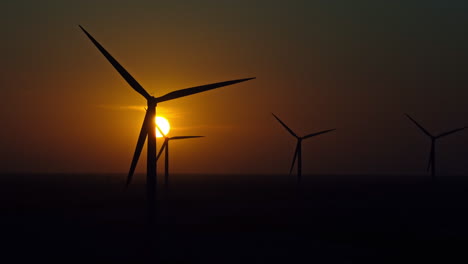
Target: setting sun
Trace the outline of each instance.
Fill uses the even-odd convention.
[[[156,125],[161,129],[163,133],[167,136],[170,130],[170,125],[167,119],[163,117],[159,116],[156,116],[155,121]],[[159,138],[163,137],[163,136],[157,128],[156,129],[156,137]]]

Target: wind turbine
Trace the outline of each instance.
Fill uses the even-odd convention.
[[[147,101],[147,108],[146,113],[138,138],[136,147],[128,175],[127,182],[127,186],[130,184],[140,155],[147,136],[148,140],[147,149],[147,178],[146,183],[149,212],[149,219],[151,224],[155,220],[156,214],[156,185],[157,181],[156,162],[156,130],[155,126],[156,108],[157,104],[163,102],[198,93],[249,80],[256,78],[249,78],[227,81],[178,90],[169,93],[159,97],[154,97],[149,94],[111,55],[80,25],[79,26],[91,41],[135,91],[142,95]]]
[[[302,140],[316,136],[336,130],[337,129],[331,129],[318,132],[314,133],[301,137],[300,137],[295,133],[283,122],[274,114],[272,112],[272,114],[285,129],[292,135],[297,139],[296,150],[295,148],[294,156],[290,170],[289,175],[292,171],[297,157],[298,162],[297,169],[298,184],[299,183],[301,182],[302,162]]]
[[[174,140],[188,139],[204,137],[202,136],[183,136],[167,137],[159,127],[160,126],[156,126],[159,131],[164,138],[164,142],[155,160],[159,160],[159,158],[164,150],[165,150],[165,174],[164,183],[166,187],[168,187],[169,181],[169,141]]]
[[[421,129],[421,131],[431,138],[431,148],[428,165],[427,170],[431,169],[431,176],[434,181],[435,179],[435,144],[436,140],[442,137],[449,135],[467,128],[467,127],[458,128],[447,132],[445,132],[435,136],[430,133],[423,127],[410,116],[407,114],[405,114],[415,125]]]

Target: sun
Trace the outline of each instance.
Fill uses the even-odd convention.
[[[163,117],[159,116],[156,116],[155,121],[156,125],[161,129],[163,133],[167,136],[170,130],[170,125],[167,119]],[[159,138],[163,137],[163,136],[157,128],[156,129],[156,137]]]

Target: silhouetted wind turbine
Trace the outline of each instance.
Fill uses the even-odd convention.
[[[164,183],[166,187],[168,186],[169,182],[169,141],[173,140],[190,139],[203,137],[205,136],[183,136],[167,137],[160,128],[156,125],[157,128],[161,134],[164,138],[164,142],[155,160],[159,160],[159,158],[164,150],[165,150],[165,174]]]
[[[435,136],[431,134],[423,127],[410,116],[407,114],[405,114],[415,125],[421,129],[421,131],[431,138],[431,148],[428,165],[427,170],[431,169],[431,174],[432,180],[435,180],[435,143],[436,139],[449,135],[467,128],[467,127],[458,128],[447,132],[445,132]]]
[[[255,78],[249,78],[227,81],[178,90],[171,92],[160,97],[152,97],[112,56],[84,29],[81,25],[79,26],[97,48],[106,58],[127,82],[130,86],[147,100],[147,109],[139,136],[127,179],[127,187],[131,181],[141,152],[147,136],[148,139],[147,150],[147,195],[149,210],[149,218],[150,222],[154,222],[156,215],[156,185],[157,181],[156,162],[156,135],[155,124],[156,108],[157,104],[166,101],[171,100],[190,95],[249,80]]]
[[[292,163],[289,174],[291,174],[292,171],[297,157],[298,162],[297,171],[298,183],[302,182],[301,181],[302,163],[302,140],[316,136],[336,130],[337,129],[332,129],[326,130],[300,137],[295,133],[283,122],[274,114],[272,112],[272,114],[289,133],[294,136],[297,140],[296,148],[294,153],[294,157]]]

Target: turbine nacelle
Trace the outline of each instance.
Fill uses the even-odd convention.
[[[148,108],[153,108],[157,107],[158,102],[157,98],[152,96],[152,98],[151,96],[148,100],[147,98],[147,102]]]

